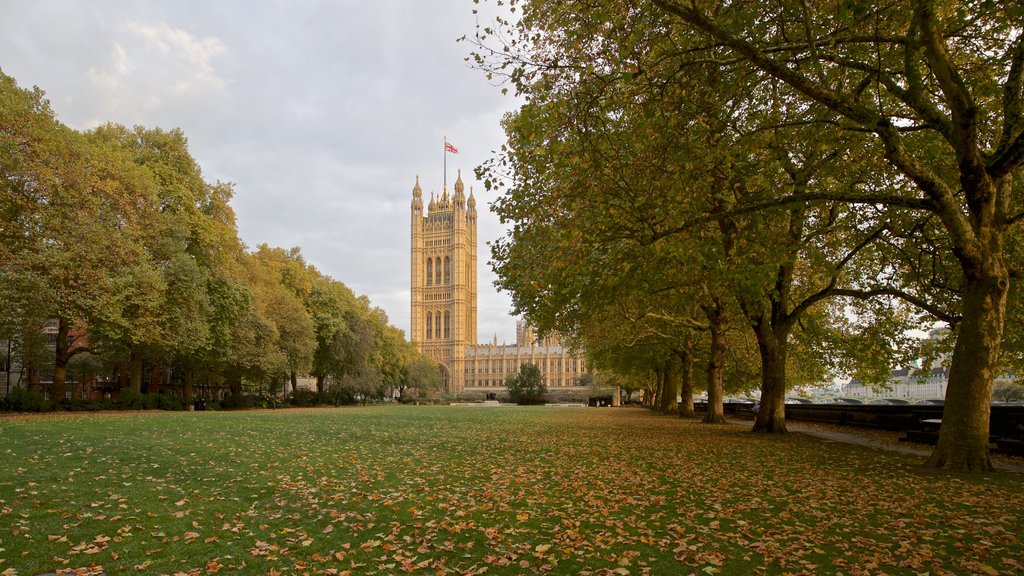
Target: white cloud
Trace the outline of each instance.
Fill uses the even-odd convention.
[[[164,23],[150,24],[129,20],[114,28],[107,55],[87,68],[86,77],[91,84],[94,109],[87,122],[91,125],[112,121],[128,124],[153,124],[154,117],[165,125],[180,125],[181,119],[175,117],[181,109],[189,107],[199,110],[214,108],[223,110],[229,98],[227,81],[220,76],[214,64],[216,58],[226,51],[224,43],[216,37],[200,37]]]

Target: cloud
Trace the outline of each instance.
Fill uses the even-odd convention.
[[[227,83],[218,74],[213,65],[213,58],[226,50],[224,44],[216,37],[199,38],[182,29],[174,28],[164,23],[149,25],[134,21],[128,21],[123,27],[148,41],[149,45],[158,49],[164,56],[162,61],[174,75],[172,84],[175,93],[180,95],[204,92],[223,93]]]
[[[465,184],[475,190],[479,213],[480,337],[512,341],[515,333],[507,296],[494,293],[486,243],[503,233],[497,218],[486,210],[494,196],[473,179],[473,169],[501,145],[500,117],[516,101],[502,97],[480,72],[469,69],[463,60],[469,48],[455,39],[474,30],[472,2],[386,2],[195,0],[108,0],[104,2],[37,0],[30,3],[0,3],[0,48],[4,69],[23,85],[38,85],[46,91],[62,121],[80,129],[106,122],[182,129],[207,179],[234,182],[239,234],[249,245],[300,246],[308,261],[386,310],[394,325],[406,330],[409,319],[409,235],[411,188],[418,173],[426,194],[442,188],[442,140],[446,135],[461,151],[448,159],[448,185],[461,167]]]
[[[123,123],[152,125],[155,118],[162,126],[177,126],[180,112],[189,109],[207,115],[213,110],[226,110],[229,99],[228,81],[219,74],[215,66],[215,59],[226,50],[224,43],[216,37],[199,37],[185,30],[162,23],[147,24],[136,20],[127,20],[113,28],[106,55],[88,67],[85,76],[90,85],[90,91],[82,97],[88,102],[91,113],[85,124],[92,126],[108,121]]]

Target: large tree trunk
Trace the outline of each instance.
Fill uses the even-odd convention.
[[[297,390],[297,373],[293,369],[290,373],[291,393],[294,394]]]
[[[757,339],[761,362],[761,392],[760,405],[753,427],[753,432],[786,433],[785,410],[786,376],[786,365],[788,349],[788,330],[784,328],[772,328],[766,318],[763,316],[754,323],[753,328]]]
[[[184,388],[184,400],[188,410],[193,410],[193,394],[195,378],[195,374],[192,368],[185,369]]]
[[[694,359],[688,339],[686,349],[681,351],[675,351],[680,361],[679,379],[680,381],[680,395],[681,399],[678,406],[678,412],[680,417],[685,417],[689,418],[695,415],[693,403],[693,371]]]
[[[1001,345],[1009,280],[1007,272],[1001,256],[992,258],[991,266],[996,271],[979,280],[968,280],[963,299],[963,319],[957,329],[957,338],[953,352],[938,444],[926,464],[935,467],[964,470],[991,470],[992,466],[988,452],[991,391]]]
[[[130,353],[129,362],[129,369],[130,387],[133,391],[141,393],[142,391],[142,381],[143,361],[141,352],[137,349],[132,349]]]
[[[707,382],[708,404],[707,411],[703,419],[703,423],[725,423],[723,400],[723,392],[724,370],[726,347],[725,334],[726,326],[724,312],[720,303],[716,299],[714,306],[705,306],[705,312],[709,322],[709,330],[711,338],[710,356],[707,369]]]
[[[54,375],[49,389],[50,403],[55,406],[61,403],[65,399],[66,391],[66,383],[67,365],[71,357],[70,350],[69,336],[70,332],[70,322],[62,318],[58,318],[58,332],[56,336],[55,347],[55,358]]]
[[[325,393],[325,387],[326,383],[323,375],[316,375],[316,382],[317,392],[320,397],[323,397]]]
[[[667,413],[675,411],[678,407],[679,372],[675,357],[670,355],[665,361],[663,371],[663,377],[662,396],[660,406],[660,410]]]
[[[49,391],[50,402],[52,406],[57,406],[64,400],[66,393],[66,372],[67,370],[66,365],[55,365],[54,374]]]
[[[655,368],[655,388],[650,407],[653,409],[657,409],[661,404],[662,399],[665,386],[665,373],[663,365],[660,365]]]

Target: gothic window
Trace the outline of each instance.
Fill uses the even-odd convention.
[[[445,257],[444,262],[444,285],[451,285],[451,262],[449,257]]]
[[[445,311],[444,316],[444,339],[448,339],[451,337],[450,332],[450,311]],[[447,264],[447,258],[446,261]]]
[[[431,258],[427,258],[426,265],[426,283],[428,286],[432,284],[433,276],[433,261]]]
[[[426,339],[432,339],[432,314],[428,312],[426,316]]]
[[[442,326],[441,323],[441,313],[437,311],[435,318],[435,338],[440,339],[441,337]]]
[[[435,262],[435,284],[441,285],[442,276],[441,260],[439,256]]]

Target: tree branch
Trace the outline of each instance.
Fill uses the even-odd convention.
[[[877,228],[849,251],[835,266],[831,277],[827,286],[815,293],[810,295],[798,304],[787,314],[786,322],[790,323],[793,319],[798,318],[810,307],[824,299],[836,294],[836,287],[839,277],[839,273],[858,253],[880,237],[888,228],[888,222]]]
[[[688,231],[696,227],[723,219],[774,208],[779,208],[816,201],[833,201],[857,204],[882,205],[920,210],[933,211],[934,205],[927,199],[910,198],[902,196],[872,196],[854,193],[816,192],[812,193],[795,194],[759,203],[750,204],[730,210],[707,215],[694,219],[679,226],[653,233],[650,238],[641,243],[651,244],[664,238]]]
[[[752,64],[792,87],[806,97],[875,132],[883,143],[886,158],[914,182],[931,201],[931,208],[940,218],[951,236],[959,257],[974,267],[980,260],[980,253],[974,232],[956,200],[956,192],[936,174],[908,152],[900,133],[888,118],[870,108],[826,88],[786,65],[769,57],[751,43],[726,31],[697,8],[694,2],[684,3],[680,0],[653,0],[655,5],[747,58]],[[926,17],[918,18],[926,34],[932,33],[930,11],[922,9]],[[934,58],[941,60],[946,56],[940,39],[932,39],[932,52],[938,51]],[[958,79],[951,67],[948,73]]]
[[[989,174],[994,178],[999,178],[1019,166],[1024,159],[1024,88],[1024,33],[1018,37],[1011,50],[1010,67],[1004,87],[1003,102],[1003,125],[1000,140],[996,149],[989,160],[987,166]]]
[[[960,315],[942,309],[919,297],[901,290],[889,287],[877,287],[867,290],[845,289],[835,289],[832,294],[836,296],[842,296],[865,300],[880,296],[893,296],[927,312],[937,319],[954,325],[961,319]]]

